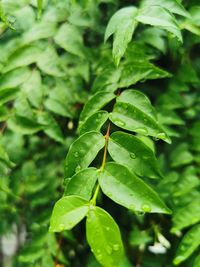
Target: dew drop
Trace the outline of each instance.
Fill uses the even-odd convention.
[[[113,247],[113,248],[114,251],[118,251],[119,249],[119,245],[118,244],[114,244]]]
[[[108,191],[107,196],[111,198],[113,195],[110,191],[109,193]]]
[[[141,211],[147,212],[151,212],[151,206],[148,204],[143,204],[141,208],[143,210]]]
[[[102,255],[101,254],[97,254],[97,256],[96,256],[99,261],[102,260]]]
[[[133,159],[137,158],[136,157],[136,154],[134,153],[130,153],[130,157]]]
[[[96,116],[99,118],[103,117],[102,116],[102,114],[100,113]]]
[[[79,165],[78,165],[75,170],[75,172],[79,172],[81,170],[81,166]]]
[[[137,211],[134,213],[138,216],[142,216],[146,213],[143,211]]]
[[[107,246],[106,249],[107,252],[110,256],[112,253],[112,248],[109,246]]]
[[[62,231],[65,229],[65,225],[63,224],[59,224],[59,230]]]
[[[106,230],[109,231],[110,229],[110,227],[106,227]]]
[[[116,124],[123,127],[124,125],[125,127],[125,122],[121,121],[122,120],[118,120],[117,119]]]
[[[79,153],[77,152],[75,152],[74,155],[77,159],[79,157]]]
[[[166,134],[164,133],[160,133],[158,134],[157,134],[156,138],[164,140],[166,139]]]
[[[139,128],[135,129],[136,132],[142,135],[147,135],[148,133],[147,129],[145,128]]]

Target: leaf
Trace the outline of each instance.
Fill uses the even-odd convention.
[[[164,0],[166,1],[160,0],[143,0],[142,5],[142,7],[146,6],[148,7],[152,7],[152,5],[160,6],[168,10],[169,12],[177,14],[188,18],[190,15],[180,3],[177,2],[179,1],[173,0]]]
[[[113,34],[114,34],[113,43],[113,55],[116,65],[118,65],[122,56],[123,56],[126,50],[128,43],[131,41],[133,33],[137,25],[135,18],[137,14],[138,10],[137,8],[132,6],[133,7],[126,7],[119,10],[112,16],[109,22],[105,32],[105,41]]]
[[[40,18],[42,14],[43,2],[43,0],[37,0],[38,10],[38,18]]]
[[[135,84],[140,81],[144,81],[150,79],[150,80],[155,79],[157,79],[171,77],[170,73],[167,72],[154,65],[153,64],[143,60],[137,61],[132,60],[131,62],[124,63],[123,66],[119,83],[119,87],[121,88],[128,87]]]
[[[2,89],[9,88],[13,88],[17,87],[21,84],[28,79],[31,74],[30,70],[27,68],[19,68],[15,70],[13,70],[7,73],[0,77],[0,90]]]
[[[8,154],[2,146],[0,144],[0,162],[6,163],[5,164],[9,167],[13,167],[16,165],[14,163],[10,161]]]
[[[192,163],[194,159],[192,154],[189,152],[188,145],[187,143],[181,143],[181,144],[176,147],[175,147],[170,156],[171,166],[174,167],[178,167]]]
[[[27,66],[33,63],[35,63],[42,53],[42,51],[39,47],[35,46],[27,46],[20,49],[15,52],[8,58],[8,62],[4,68],[3,71],[4,73],[19,67],[22,67]]]
[[[172,218],[173,226],[171,230],[172,233],[176,233],[176,232],[181,230],[200,221],[200,200],[198,196],[194,201],[185,206],[180,208],[175,211]]]
[[[8,126],[12,131],[17,132],[18,132],[25,135],[28,134],[33,134],[43,129],[43,125],[40,124],[35,120],[25,117],[25,116],[16,115],[14,116],[8,120]]]
[[[179,245],[178,249],[176,253],[175,259],[173,261],[174,264],[177,265],[184,261],[197,249],[200,244],[200,223],[189,230],[184,236]]]
[[[50,226],[49,231],[52,232],[59,232],[65,230],[69,230],[71,229],[77,224],[85,217],[89,210],[89,202],[77,196],[66,196],[57,201],[54,207],[50,221]]]
[[[24,93],[27,95],[28,99],[33,106],[38,108],[41,107],[42,102],[43,94],[42,82],[40,72],[36,70],[33,70],[29,78],[25,81],[21,87]]]
[[[38,123],[44,126],[43,128],[45,133],[56,141],[62,143],[64,142],[63,135],[59,125],[58,124],[51,114],[50,114],[46,112],[38,112],[37,117]]]
[[[1,105],[10,101],[16,98],[17,94],[19,90],[19,88],[8,88],[6,89],[0,89],[0,105]]]
[[[181,32],[175,18],[174,17],[168,10],[160,6],[156,5],[151,5],[150,9],[149,6],[145,6],[140,9],[136,18],[136,20],[144,24],[146,24],[159,27],[168,31],[178,38],[179,41],[182,42],[182,37]]]
[[[65,161],[65,177],[67,178],[71,177],[74,173],[79,171],[89,166],[92,161],[93,161],[97,154],[104,146],[105,140],[102,134],[98,133],[99,132],[91,131],[93,132],[88,132],[81,136],[71,145]]]
[[[56,43],[57,44],[68,52],[78,56],[82,58],[85,58],[85,47],[83,46],[83,42],[82,35],[78,28],[78,27],[75,26],[67,23],[63,24],[62,24],[57,33],[54,39]]]
[[[72,176],[72,177],[67,184],[64,194],[65,196],[72,195],[77,195],[89,201],[92,195],[93,189],[97,180],[98,170],[95,168],[86,168],[88,169],[84,169]]]
[[[85,132],[94,131],[100,131],[101,128],[106,121],[108,119],[109,115],[107,111],[98,111],[86,119],[86,120],[81,126],[79,130],[79,134],[81,135],[85,133]]]
[[[171,212],[159,197],[157,193],[140,179],[132,173],[124,166],[117,163],[112,162],[106,164],[104,171],[100,173],[99,180],[100,185],[103,192],[110,198],[117,203],[131,210],[136,211],[148,212],[157,213],[164,213],[169,214]]]
[[[200,267],[200,255],[198,255],[195,259],[193,267]]]
[[[98,92],[92,96],[87,102],[84,107],[81,113],[79,123],[79,127],[85,122],[87,118],[88,118],[92,115],[98,111],[112,100],[116,97],[115,94],[106,92]]]
[[[159,124],[155,115],[155,112],[148,98],[142,93],[136,90],[129,89],[125,91],[117,98],[115,106],[114,104],[114,109],[109,118],[110,118],[113,123],[119,127],[128,130],[136,132],[143,135],[152,136],[165,141],[169,143],[171,142],[169,138]]]
[[[96,258],[101,265],[106,267],[117,266],[122,259],[123,255],[123,246],[120,233],[118,226],[111,216],[107,212],[102,209],[98,207],[93,207],[89,212],[87,216],[86,225],[86,232],[87,240]]]
[[[163,177],[159,169],[157,160],[152,150],[143,142],[138,138],[132,135],[126,133],[120,132],[115,132],[110,136],[108,144],[108,149],[109,153],[115,162],[120,163],[120,164],[128,167],[130,171],[140,176],[144,176],[152,178],[161,178]]]
[[[31,43],[38,40],[42,39],[46,39],[54,36],[56,32],[56,25],[54,22],[50,21],[41,21],[33,25],[33,27],[28,30],[30,31],[25,32],[22,37],[22,45],[30,44]]]
[[[40,57],[38,58],[37,63],[37,64],[41,71],[49,75],[51,75],[57,77],[63,77],[65,74],[62,69],[60,60],[54,47],[49,45]]]

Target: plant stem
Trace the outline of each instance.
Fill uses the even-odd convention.
[[[100,172],[102,172],[104,169],[106,162],[107,157],[108,143],[109,138],[110,134],[110,123],[109,123],[106,134],[104,137],[105,138],[105,142],[104,151],[102,163],[100,168]],[[100,188],[99,183],[96,188],[93,196],[90,202],[92,203],[90,204],[96,205],[96,201]]]

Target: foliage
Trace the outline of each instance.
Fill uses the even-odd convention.
[[[13,267],[79,266],[94,267],[127,267],[131,266],[152,267],[170,267],[175,265],[198,267],[200,262],[199,250],[200,240],[200,184],[199,180],[200,146],[199,140],[200,132],[199,112],[200,108],[199,80],[200,8],[197,0],[187,1],[165,0],[122,1],[104,0],[93,1],[87,0],[80,1],[60,0],[51,1],[17,0],[1,0],[0,5],[0,118],[1,125],[0,152],[0,217],[0,240],[1,247],[0,263],[4,266],[9,256]],[[7,237],[14,243],[13,252],[7,253],[3,247]]]

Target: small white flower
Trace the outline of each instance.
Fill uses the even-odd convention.
[[[160,233],[158,235],[158,241],[165,247],[169,249],[171,246],[170,242]]]
[[[155,254],[165,254],[167,250],[166,247],[164,247],[161,243],[156,242],[153,246],[149,246],[148,249],[149,251]]]

